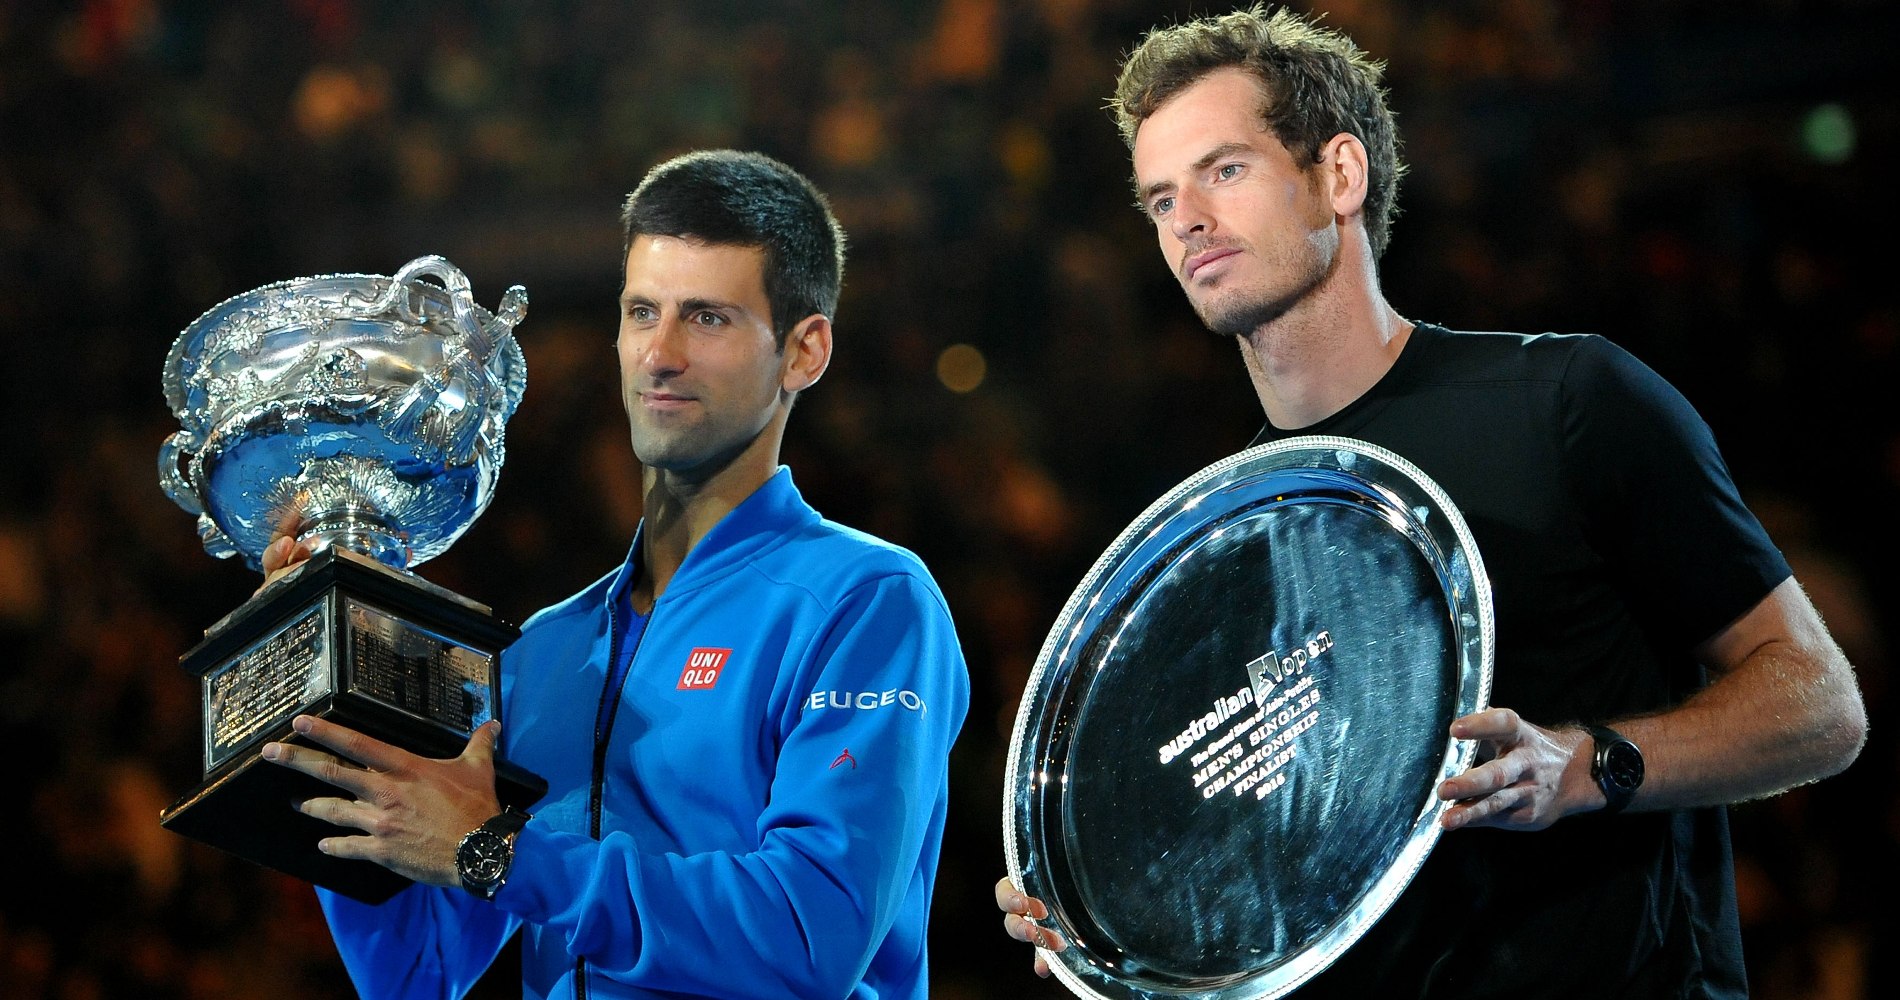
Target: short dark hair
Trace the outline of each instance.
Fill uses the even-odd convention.
[[[627,198],[623,210],[623,262],[638,236],[680,237],[715,245],[754,247],[764,250],[764,285],[780,348],[794,324],[815,313],[834,318],[843,275],[845,236],[824,195],[805,177],[777,159],[753,152],[724,149],[690,152],[655,166]]]
[[[1251,8],[1151,30],[1124,62],[1109,106],[1124,140],[1132,149],[1139,126],[1170,99],[1215,70],[1237,66],[1259,80],[1266,94],[1260,121],[1299,161],[1316,163],[1323,144],[1339,133],[1354,134],[1366,148],[1369,160],[1368,190],[1364,210],[1367,232],[1376,260],[1387,247],[1400,179],[1407,169],[1400,157],[1398,133],[1381,84],[1385,64],[1372,59],[1348,37],[1283,8],[1272,12],[1257,4]]]

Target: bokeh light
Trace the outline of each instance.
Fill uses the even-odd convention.
[[[947,347],[939,354],[936,365],[936,371],[939,381],[952,392],[961,394],[971,392],[981,386],[987,375],[987,360],[981,351],[972,345],[960,343]]]

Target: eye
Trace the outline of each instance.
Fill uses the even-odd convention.
[[[724,325],[727,319],[718,312],[708,309],[703,309],[693,313],[692,320],[696,325],[713,326]]]
[[[632,304],[627,307],[625,313],[627,318],[637,323],[651,323],[656,317],[655,312],[651,306],[643,304]]]
[[[1154,200],[1150,206],[1150,214],[1157,217],[1163,216],[1172,209],[1175,200],[1174,196],[1163,196]]]
[[[1228,163],[1220,166],[1217,170],[1216,177],[1221,180],[1229,180],[1240,174],[1244,169],[1242,164],[1236,163]]]

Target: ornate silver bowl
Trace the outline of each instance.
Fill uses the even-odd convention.
[[[162,375],[169,406],[182,425],[159,449],[160,484],[176,504],[196,517],[205,549],[220,559],[240,554],[254,570],[274,532],[287,527],[319,551],[334,546],[364,553],[395,569],[405,570],[445,551],[487,507],[504,457],[504,429],[525,388],[525,365],[512,331],[526,313],[527,295],[520,285],[509,288],[494,313],[474,304],[466,276],[441,256],[425,256],[405,264],[395,275],[333,274],[292,279],[238,295],[207,311],[184,330],[170,350]]]

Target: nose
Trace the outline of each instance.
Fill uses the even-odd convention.
[[[630,336],[634,338],[631,360],[637,365],[640,372],[657,381],[682,374],[688,366],[685,348],[686,334],[685,325],[676,317],[665,317],[648,329],[630,331]]]
[[[1215,221],[1199,197],[1199,193],[1190,187],[1184,186],[1174,194],[1175,203],[1172,211],[1168,213],[1168,224],[1175,238],[1184,242],[1193,235],[1206,232],[1215,228]]]

